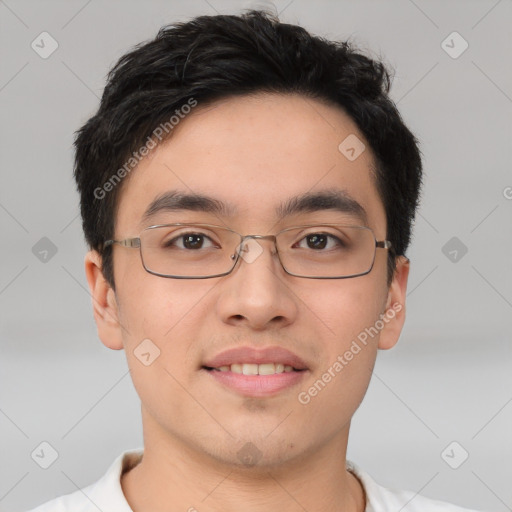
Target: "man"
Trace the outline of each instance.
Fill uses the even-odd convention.
[[[162,29],[156,38],[123,56],[110,73],[99,110],[77,133],[75,172],[86,239],[91,248],[84,261],[100,340],[110,349],[124,349],[143,412],[144,449],[122,453],[98,482],[84,489],[44,504],[35,511],[101,510],[105,512],[180,511],[399,511],[463,511],[460,507],[418,496],[414,492],[383,489],[361,468],[346,459],[350,422],[368,387],[378,350],[395,346],[404,323],[409,261],[405,255],[421,187],[422,165],[416,139],[405,126],[388,95],[390,80],[384,65],[356,52],[348,43],[328,42],[256,10],[240,16],[204,16]]]

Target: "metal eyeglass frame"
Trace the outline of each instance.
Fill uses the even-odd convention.
[[[232,232],[240,237],[240,244],[236,247],[242,247],[243,242],[247,239],[273,239],[274,243],[275,252],[282,267],[285,272],[290,275],[307,279],[344,279],[362,276],[370,273],[374,266],[377,248],[389,249],[393,252],[392,243],[388,240],[377,240],[373,231],[370,227],[366,226],[347,225],[336,223],[329,223],[313,224],[289,227],[282,230],[274,235],[243,235],[229,228],[223,226],[201,223],[172,223],[168,224],[159,224],[146,227],[143,231],[162,227],[181,226],[190,226],[220,228]],[[281,260],[277,246],[277,236],[286,231],[300,228],[328,226],[347,227],[365,229],[370,231],[375,241],[375,249],[370,268],[365,272],[344,276],[337,276],[331,277],[327,276],[303,276],[289,272],[284,266]],[[119,240],[110,239],[104,242],[102,246],[102,250],[114,244],[118,244],[124,247],[131,248],[139,248],[139,252],[142,264],[145,270],[149,273],[160,277],[178,279],[206,279],[228,275],[233,271],[239,261],[242,250],[238,250],[236,254],[231,255],[231,259],[234,259],[233,265],[229,271],[223,273],[206,276],[176,276],[158,273],[147,268],[142,255],[141,233],[138,237],[132,237]]]

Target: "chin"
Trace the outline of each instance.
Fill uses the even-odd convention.
[[[252,432],[250,428],[239,430],[244,435],[231,436],[223,430],[222,436],[214,437],[210,435],[201,439],[188,439],[189,446],[193,446],[195,450],[210,457],[218,462],[229,465],[252,467],[257,466],[271,466],[296,456],[296,448],[298,444],[290,440],[290,435],[284,430],[278,436],[277,432],[271,433],[275,425],[264,432],[260,430]],[[229,427],[225,425],[227,430],[230,431]]]

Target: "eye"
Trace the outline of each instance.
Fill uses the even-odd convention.
[[[325,233],[310,233],[303,238],[298,244],[300,248],[308,248],[316,250],[328,249],[332,249],[336,247],[340,247],[343,248],[345,244],[337,237],[331,234]],[[301,245],[305,240],[307,247]]]
[[[162,247],[165,248],[191,249],[192,250],[202,249],[211,247],[215,247],[211,239],[206,235],[201,233],[192,232],[188,233],[182,234],[169,239],[162,242]]]

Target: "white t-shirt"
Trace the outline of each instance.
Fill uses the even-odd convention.
[[[103,477],[96,482],[80,490],[49,501],[27,512],[99,512],[133,512],[127,502],[122,490],[120,479],[122,474],[138,464],[143,454],[143,448],[124,452],[116,458]],[[347,461],[346,466],[362,483],[366,493],[367,500],[365,512],[477,512],[477,511],[459,507],[449,503],[428,499],[410,491],[397,491],[384,488],[379,485],[363,470],[351,461]]]

